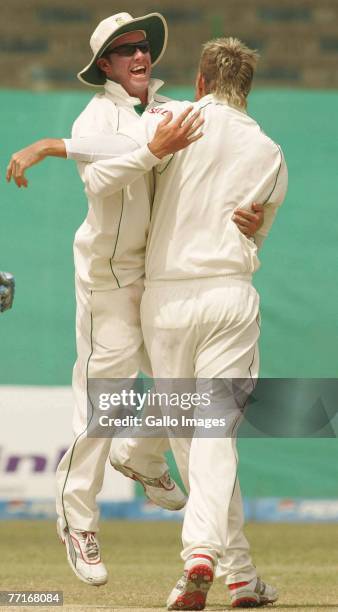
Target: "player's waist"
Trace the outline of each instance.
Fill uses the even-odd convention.
[[[204,286],[210,286],[214,287],[222,285],[230,281],[238,281],[252,283],[252,274],[238,273],[230,273],[228,274],[223,274],[212,276],[196,276],[184,278],[151,279],[147,278],[145,280],[145,288],[163,287],[172,286],[182,286],[188,284],[201,284]]]

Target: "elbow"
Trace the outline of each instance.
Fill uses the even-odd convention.
[[[102,191],[96,181],[88,180],[86,178],[85,183],[85,190],[88,195],[91,194],[95,196],[99,196],[102,195]]]
[[[85,173],[85,184],[86,192],[90,193],[97,197],[108,197],[121,190],[122,187],[119,181],[113,181],[111,177],[107,177],[99,171],[93,166],[89,164],[86,168]]]
[[[85,185],[85,190],[87,194],[91,193],[97,196],[96,191],[97,187],[96,182],[94,178],[90,164],[87,164],[85,168],[83,176],[83,180]]]
[[[104,196],[107,188],[98,177],[96,172],[93,172],[93,169],[89,163],[85,170],[85,174],[84,178],[85,188],[86,193],[91,194],[95,196]]]
[[[85,190],[88,195],[90,194],[96,197],[102,197],[100,198],[111,196],[121,189],[115,188],[111,185],[107,185],[98,180],[94,179],[85,179]]]

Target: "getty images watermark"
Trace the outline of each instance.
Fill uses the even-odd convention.
[[[190,437],[194,436],[209,437],[338,437],[338,379],[260,379],[256,381],[249,379],[137,379],[89,379],[88,384],[87,409],[87,436],[92,437]]]
[[[144,427],[148,428],[179,427],[204,427],[208,429],[212,427],[226,427],[226,417],[218,418],[187,416],[185,411],[190,413],[193,408],[212,407],[212,396],[208,393],[191,393],[187,392],[177,393],[161,393],[151,390],[141,393],[132,389],[128,391],[124,389],[121,393],[99,393],[99,410],[107,413],[99,415],[99,423],[102,428],[111,427]],[[115,407],[133,408],[139,415],[125,415],[121,417],[109,416]],[[158,414],[158,408],[165,410],[171,409],[172,414]]]

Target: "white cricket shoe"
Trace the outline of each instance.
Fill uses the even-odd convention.
[[[212,558],[206,555],[195,555],[186,561],[184,568],[184,573],[170,594],[167,601],[167,610],[203,610],[205,606],[208,592],[212,584],[214,575],[213,563]]]
[[[168,470],[163,473],[161,477],[157,478],[148,477],[137,472],[131,468],[127,467],[122,464],[111,454],[110,457],[110,462],[113,468],[120,472],[124,475],[136,481],[140,482],[147,497],[157,505],[165,509],[173,511],[182,509],[186,505],[187,498],[175,482],[171,478]]]
[[[258,577],[248,582],[239,582],[229,586],[231,601],[231,606],[234,608],[242,608],[259,607],[276,602],[278,598],[278,593],[275,588],[265,583]]]
[[[101,560],[99,544],[94,532],[82,531],[69,528],[62,529],[61,520],[57,520],[57,532],[60,539],[66,546],[67,554],[67,558],[70,566],[79,579],[88,584],[95,586],[103,585],[107,582],[108,576],[105,566]]]

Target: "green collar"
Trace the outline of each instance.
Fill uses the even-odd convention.
[[[147,106],[148,105],[140,104],[142,103],[135,105],[134,108],[138,115],[141,116],[145,110]]]

